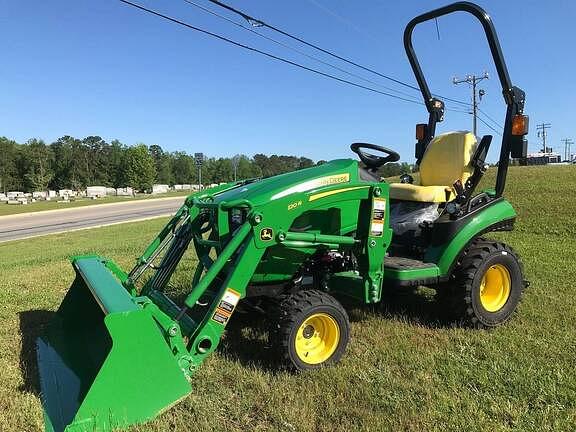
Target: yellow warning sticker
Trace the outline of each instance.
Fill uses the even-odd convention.
[[[224,294],[219,303],[217,308],[211,319],[225,326],[228,321],[231,315],[239,301],[241,296],[238,292],[228,287]]]
[[[384,225],[386,210],[386,200],[384,199],[378,198],[374,200],[373,209],[372,221],[371,226],[371,236],[382,236],[384,229]]]

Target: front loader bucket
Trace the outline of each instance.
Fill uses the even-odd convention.
[[[47,332],[37,340],[37,352],[42,402],[44,407],[46,431],[60,432],[95,431],[105,431],[147,421],[187,395],[192,390],[169,347],[159,326],[148,311],[134,301],[132,297],[106,267],[104,261],[98,257],[84,257],[73,260],[76,277]]]

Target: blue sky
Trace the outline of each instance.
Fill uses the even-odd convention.
[[[0,0],[0,47],[3,61],[0,70],[0,134],[22,142],[35,136],[50,141],[67,134],[79,137],[95,134],[127,143],[159,144],[167,150],[203,151],[212,156],[264,153],[297,154],[317,160],[350,156],[349,143],[368,140],[400,151],[403,160],[413,161],[414,124],[427,119],[424,107],[353,88],[230,46],[135,10],[115,0]],[[526,112],[531,116],[530,151],[540,148],[534,127],[541,121],[553,123],[549,135],[550,145],[563,152],[561,138],[576,138],[576,126],[573,113],[576,96],[573,20],[576,15],[576,2],[565,0],[539,1],[535,0],[479,1],[493,17],[513,82],[527,92]],[[298,0],[289,1],[229,0],[232,5],[301,37],[404,81],[415,82],[403,51],[402,34],[405,24],[415,15],[448,2],[432,0],[392,1]],[[502,124],[504,109],[500,88],[479,24],[464,14],[439,19],[440,41],[433,23],[421,26],[415,33],[415,44],[433,91],[456,99],[469,100],[470,92],[466,85],[453,86],[451,77],[488,71],[493,79],[481,83],[486,92],[480,108]],[[210,16],[180,0],[140,0],[142,4],[218,33],[329,72],[333,71]],[[471,116],[461,113],[449,113],[440,130],[471,129]],[[381,85],[399,87],[377,77],[354,70]],[[492,132],[480,123],[479,134]],[[265,35],[278,37],[263,28]],[[209,7],[206,0],[194,0]],[[490,159],[497,159],[494,148]]]

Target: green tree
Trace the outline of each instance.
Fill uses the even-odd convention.
[[[6,138],[0,138],[0,190],[19,189],[29,191],[50,187],[57,189],[69,188],[74,189],[81,189],[91,185],[98,185],[119,187],[130,186],[140,189],[149,189],[154,182],[166,184],[198,184],[198,169],[192,156],[184,152],[165,152],[159,145],[127,147],[117,140],[108,143],[99,136],[93,135],[81,140],[71,136],[64,136],[47,146],[43,141],[35,139],[20,145]],[[267,177],[313,166],[314,162],[310,158],[285,155],[273,155],[255,154],[252,159],[244,155],[237,155],[232,158],[206,158],[202,168],[202,182],[206,184],[233,181],[236,168],[236,179]],[[413,168],[404,163],[400,169],[405,172]],[[390,166],[387,171],[398,172],[398,166]]]
[[[110,170],[109,175],[114,187],[117,188],[126,186],[123,183],[122,165],[126,148],[120,141],[116,140],[112,140],[110,144],[108,168]]]
[[[378,171],[380,176],[385,178],[389,177],[398,176],[405,173],[409,173],[414,172],[414,166],[404,162],[402,163],[389,163],[382,166]]]
[[[242,180],[252,178],[260,177],[262,174],[260,167],[257,165],[246,156],[244,155],[237,155],[237,179]]]
[[[268,156],[261,154],[256,154],[253,158],[253,162],[259,169],[263,177],[268,177],[293,171],[313,166],[314,162],[309,158],[284,155],[274,155]]]
[[[149,149],[151,155],[154,160],[157,175],[156,182],[162,184],[174,184],[174,177],[172,169],[172,159],[170,154],[163,151],[163,149],[158,145],[151,145]]]
[[[211,178],[209,179],[211,183],[215,183],[228,182],[233,180],[233,166],[232,162],[230,158],[219,158],[212,161],[210,170]]]
[[[300,157],[298,160],[298,169],[302,169],[311,167],[315,165],[313,160],[310,159],[305,157]]]
[[[18,184],[17,175],[17,166],[16,161],[18,150],[16,142],[0,136],[0,191],[4,192],[4,193],[13,188],[16,188]]]
[[[172,168],[174,183],[177,184],[186,184],[197,183],[196,167],[194,163],[194,159],[189,155],[183,152],[175,152],[172,156]]]
[[[52,170],[53,158],[53,151],[42,140],[32,139],[27,142],[20,154],[20,172],[24,181],[24,186],[27,191],[40,191],[47,190],[48,186],[54,175]]]
[[[121,178],[124,186],[129,186],[141,191],[150,190],[156,177],[156,170],[154,165],[154,161],[148,150],[147,146],[142,143],[132,147],[128,147],[124,153],[121,165]]]
[[[65,182],[64,187],[70,187],[73,189],[80,189],[86,186],[91,182],[90,175],[90,158],[87,147],[78,139],[70,136],[66,136],[61,138],[66,144],[67,158],[69,162],[69,179]]]
[[[62,189],[75,187],[73,179],[74,163],[75,163],[72,152],[72,146],[71,142],[75,140],[75,138],[69,136],[65,136],[60,138],[51,144],[50,147],[54,156],[52,167],[54,174],[54,176],[49,186],[54,189]]]
[[[85,148],[84,150],[87,157],[86,169],[87,175],[87,185],[95,185],[110,186],[113,184],[113,180],[110,175],[110,169],[109,165],[110,159],[110,145],[103,139],[99,136],[88,136],[82,140],[82,143]]]
[[[261,173],[262,177],[269,177],[273,171],[270,165],[269,164],[269,157],[263,154],[255,154],[253,157],[253,161],[254,165],[258,167],[258,169]]]

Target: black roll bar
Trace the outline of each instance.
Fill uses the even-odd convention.
[[[415,53],[412,43],[412,34],[415,26],[426,21],[456,12],[467,12],[475,16],[483,26],[497,71],[501,84],[503,90],[508,92],[512,89],[512,85],[505,62],[495,28],[490,17],[487,12],[477,5],[469,2],[457,2],[420,15],[411,20],[407,25],[404,32],[404,44],[406,52],[425,101],[430,101],[432,97],[428,86]]]
[[[471,14],[479,20],[484,30],[490,49],[501,85],[505,102],[507,106],[507,110],[499,162],[496,186],[496,198],[503,194],[511,152],[516,157],[525,157],[526,150],[523,137],[512,136],[512,122],[514,115],[523,114],[525,95],[522,90],[513,86],[510,78],[495,28],[490,17],[486,11],[476,4],[469,2],[457,2],[420,15],[411,20],[407,25],[404,32],[404,42],[405,50],[414,73],[429,113],[428,134],[426,141],[420,150],[422,154],[429,141],[434,137],[436,123],[443,120],[444,104],[438,99],[432,96],[413,47],[412,40],[413,29],[419,24],[446,15],[456,12],[466,12]]]

